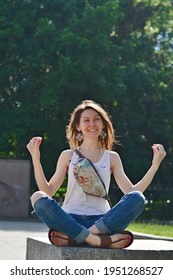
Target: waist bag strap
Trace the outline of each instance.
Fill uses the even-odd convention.
[[[92,160],[90,160],[82,155],[78,149],[73,150],[75,151],[75,153],[80,157],[78,158],[83,158],[87,159],[90,164],[96,173],[102,183],[104,188],[106,192],[106,197],[105,197],[108,202],[109,202],[111,208],[112,206],[109,195],[108,195],[105,184],[104,183],[97,170],[94,165],[91,161]]]

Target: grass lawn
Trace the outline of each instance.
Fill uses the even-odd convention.
[[[135,222],[130,225],[129,226],[127,229],[128,230],[136,232],[144,233],[148,234],[161,235],[159,236],[173,237],[173,225],[163,225],[157,224],[143,223],[139,223]]]

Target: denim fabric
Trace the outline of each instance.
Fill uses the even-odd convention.
[[[49,228],[53,228],[64,233],[73,238],[79,243],[83,242],[87,237],[89,233],[88,227],[89,229],[94,223],[99,230],[101,234],[108,233],[110,234],[119,232],[123,230],[133,221],[134,221],[144,208],[145,202],[145,197],[141,192],[135,191],[124,195],[118,203],[104,215],[94,215],[90,216],[71,214],[66,213],[58,204],[57,202],[49,197],[43,197],[36,201],[34,205],[34,209],[36,214],[46,223]]]
[[[104,216],[102,215],[88,215],[90,216],[82,215],[70,214],[70,216],[71,216],[78,222],[82,225],[86,227],[86,228],[90,228],[96,221],[102,217]]]
[[[139,191],[135,191],[127,194],[122,197],[120,201],[99,220],[95,222],[95,224],[99,231],[103,234],[108,233],[110,234],[119,232],[123,230],[132,222],[136,219],[143,210],[145,205],[145,199],[144,195],[140,192]]]
[[[72,216],[68,214],[63,210],[61,208],[56,201],[52,199],[49,197],[43,197],[41,198],[35,202],[34,206],[35,214],[38,215],[41,220],[50,228],[52,228],[62,232],[73,238],[79,243],[83,242],[87,237],[89,233],[88,229],[75,220]]]

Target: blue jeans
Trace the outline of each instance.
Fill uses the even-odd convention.
[[[95,224],[101,234],[110,234],[117,233],[123,230],[132,222],[137,218],[144,208],[145,202],[145,198],[143,194],[139,191],[135,191],[124,195],[118,203],[104,215],[94,215],[90,216],[71,214],[66,213],[58,204],[56,201],[49,197],[43,197],[37,200],[34,205],[35,212],[39,217],[48,227],[64,233],[73,238],[76,242],[81,243],[86,239],[89,234],[88,228]]]

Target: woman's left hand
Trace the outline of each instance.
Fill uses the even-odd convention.
[[[166,152],[163,146],[164,145],[158,144],[153,144],[152,148],[153,150],[153,157],[152,164],[157,170],[162,161],[165,157],[166,156]]]

